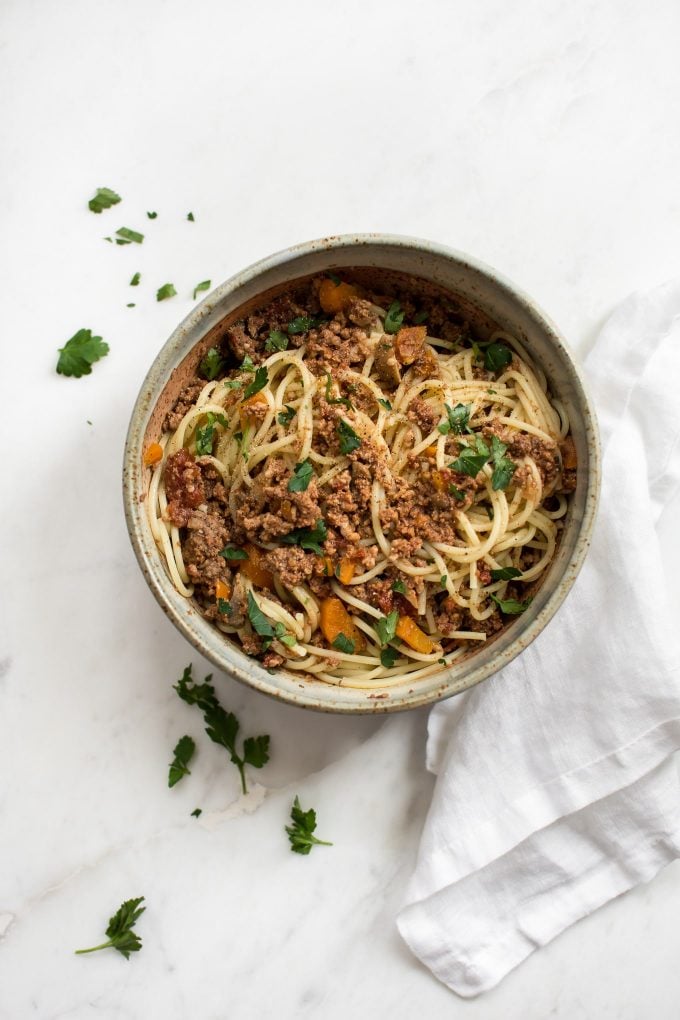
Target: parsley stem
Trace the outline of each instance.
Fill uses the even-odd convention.
[[[236,764],[240,774],[242,788],[242,792],[244,795],[247,794],[247,789],[245,776],[244,765],[243,761],[235,761],[234,763]]]
[[[89,953],[113,946],[115,941],[110,940],[106,942],[91,948],[83,949],[74,951],[76,955],[84,954]]]

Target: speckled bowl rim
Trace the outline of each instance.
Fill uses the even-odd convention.
[[[470,689],[508,664],[540,634],[564,601],[584,561],[592,536],[600,488],[600,449],[596,417],[580,371],[560,332],[530,297],[496,270],[467,254],[431,241],[404,236],[375,233],[361,233],[327,237],[295,245],[258,261],[218,286],[179,324],[155,358],[142,385],[132,413],[124,449],[123,494],[127,528],[139,564],[152,593],[177,628],[199,652],[225,674],[265,694],[297,706],[320,711],[353,714],[384,713],[419,708]],[[542,601],[539,610],[527,625],[519,627],[516,621],[493,641],[499,652],[484,663],[475,664],[479,653],[436,675],[436,683],[423,690],[416,681],[411,688],[395,697],[393,687],[386,698],[382,689],[370,692],[305,680],[289,671],[268,672],[255,660],[247,656],[202,618],[191,602],[177,593],[162,564],[146,518],[146,500],[139,500],[144,487],[143,444],[150,415],[172,373],[184,357],[226,313],[221,306],[229,296],[269,271],[317,254],[336,252],[341,257],[336,265],[352,265],[352,249],[367,247],[399,249],[445,261],[485,278],[514,302],[542,333],[556,353],[575,392],[588,452],[588,473],[580,526],[572,552],[551,591],[541,586],[534,603]],[[291,272],[290,280],[310,272],[309,267],[303,272]],[[416,268],[403,270],[418,275]]]

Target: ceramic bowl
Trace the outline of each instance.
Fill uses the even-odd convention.
[[[224,673],[264,693],[305,708],[342,713],[379,713],[419,707],[464,691],[501,669],[526,648],[551,620],[570,590],[586,555],[594,523],[599,489],[600,467],[597,428],[593,409],[574,359],[558,330],[529,297],[497,272],[465,254],[428,241],[380,234],[361,234],[329,237],[291,247],[247,268],[216,288],[175,330],[152,363],[133,410],[124,453],[124,502],[128,529],[140,567],[154,596],[178,629],[196,649]],[[578,479],[559,548],[529,609],[489,643],[435,676],[383,690],[359,690],[332,685],[283,670],[270,673],[201,617],[195,605],[175,591],[158,552],[147,521],[146,494],[150,473],[142,464],[143,450],[160,435],[163,418],[206,350],[220,339],[227,325],[258,303],[259,296],[304,276],[344,267],[369,267],[393,270],[424,278],[466,299],[524,343],[546,374],[554,394],[563,402],[569,415],[578,458]]]

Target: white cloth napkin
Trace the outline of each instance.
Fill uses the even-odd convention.
[[[505,669],[473,690],[434,709],[429,718],[428,767],[438,776],[405,906],[397,919],[400,932],[412,950],[440,980],[461,996],[473,996],[493,986],[531,952],[604,903],[653,875],[680,854],[680,784],[672,755],[680,745],[680,625],[671,618],[657,527],[662,510],[680,486],[680,281],[628,299],[610,318],[586,362],[586,377],[597,407],[603,446],[603,485],[599,514],[588,558],[565,604],[538,639]]]

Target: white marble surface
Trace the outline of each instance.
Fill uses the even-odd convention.
[[[399,940],[393,921],[413,859],[433,784],[424,767],[425,712],[378,720],[324,717],[279,705],[218,676],[219,693],[251,733],[272,733],[272,762],[258,776],[268,795],[254,813],[219,817],[237,796],[237,774],[170,687],[189,660],[202,677],[205,667],[168,623],[145,587],[124,532],[119,479],[126,420],[148,364],[174,325],[191,308],[190,289],[206,277],[217,283],[256,258],[303,239],[341,231],[375,229],[430,237],[472,253],[496,266],[534,295],[583,353],[618,300],[679,272],[678,126],[680,9],[676,2],[439,2],[247,3],[113,0],[5,0],[0,13],[0,114],[4,153],[0,207],[2,227],[3,607],[0,622],[0,827],[0,1019],[223,1020],[422,1016],[493,1020],[676,1019],[680,994],[679,866],[597,913],[533,956],[495,991],[475,1001],[460,1001],[414,960]],[[113,951],[77,958],[72,949],[95,942],[120,900],[143,894],[149,906],[139,925],[145,948],[128,963]],[[54,374],[57,347],[84,325],[103,335],[112,351],[88,379],[68,380]],[[283,828],[294,793],[319,810],[320,831],[336,844],[304,858],[289,853]],[[192,775],[169,792],[166,768],[175,742],[186,731],[200,744]],[[100,184],[118,189],[125,203],[96,217],[84,205]],[[143,246],[115,247],[100,239],[124,224],[147,234]],[[180,296],[157,305],[154,290],[170,279]],[[678,540],[669,554],[677,577]],[[137,269],[143,284],[126,286]]]

